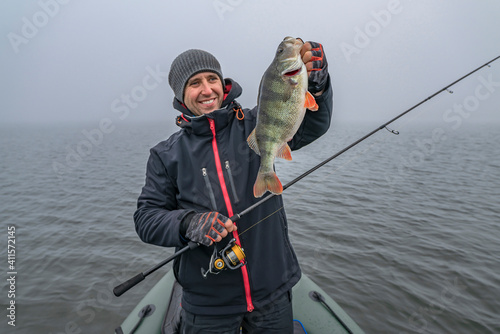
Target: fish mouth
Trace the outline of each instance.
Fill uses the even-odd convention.
[[[283,75],[287,77],[291,77],[296,75],[300,73],[301,72],[301,68],[299,68],[297,69],[285,72]]]
[[[279,68],[281,76],[288,77],[293,77],[298,75],[302,73],[303,63],[300,54],[300,50],[303,44],[302,40],[291,37],[285,37],[278,50],[285,51],[277,54],[277,56],[279,59]]]
[[[285,70],[280,74],[286,77],[293,77],[301,73],[302,71],[302,66],[301,66],[294,68]]]

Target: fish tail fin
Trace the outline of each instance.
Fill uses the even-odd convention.
[[[283,187],[280,181],[275,172],[262,173],[258,172],[257,179],[254,185],[254,196],[257,198],[262,197],[267,189],[274,194],[278,195],[283,192]]]
[[[304,107],[312,111],[317,111],[319,108],[318,104],[317,104],[313,95],[308,91],[307,90],[306,95]]]
[[[255,127],[254,129],[248,137],[247,140],[247,142],[249,146],[256,154],[260,155],[260,151],[257,142]]]

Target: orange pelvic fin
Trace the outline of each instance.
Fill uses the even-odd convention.
[[[283,192],[283,188],[281,183],[275,172],[263,173],[258,172],[257,179],[254,186],[254,197],[258,198],[263,196],[268,189],[271,193],[278,195]]]
[[[306,95],[304,107],[312,111],[317,111],[319,107],[316,102],[314,96],[308,91],[307,90]]]
[[[287,143],[284,143],[280,148],[277,153],[276,157],[282,158],[289,161],[292,161],[291,150]]]

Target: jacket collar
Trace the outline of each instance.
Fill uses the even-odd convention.
[[[197,134],[211,134],[211,130],[208,126],[207,118],[215,119],[216,131],[226,126],[229,121],[229,117],[234,117],[233,107],[239,107],[241,108],[235,99],[241,95],[242,89],[238,83],[229,78],[225,79],[224,99],[220,109],[214,111],[208,114],[197,116],[192,113],[187,107],[175,98],[174,97],[173,105],[175,109],[179,110],[182,114],[177,117],[176,123],[179,127],[188,129]]]

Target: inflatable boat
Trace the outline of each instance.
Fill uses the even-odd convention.
[[[361,329],[344,311],[340,306],[306,275],[302,272],[302,277],[293,289],[294,334],[335,334],[352,333],[357,334],[364,333]],[[182,288],[175,279],[173,272],[169,271],[148,293],[123,322],[120,326],[115,329],[115,334],[170,334],[179,333],[180,303],[182,295]]]

